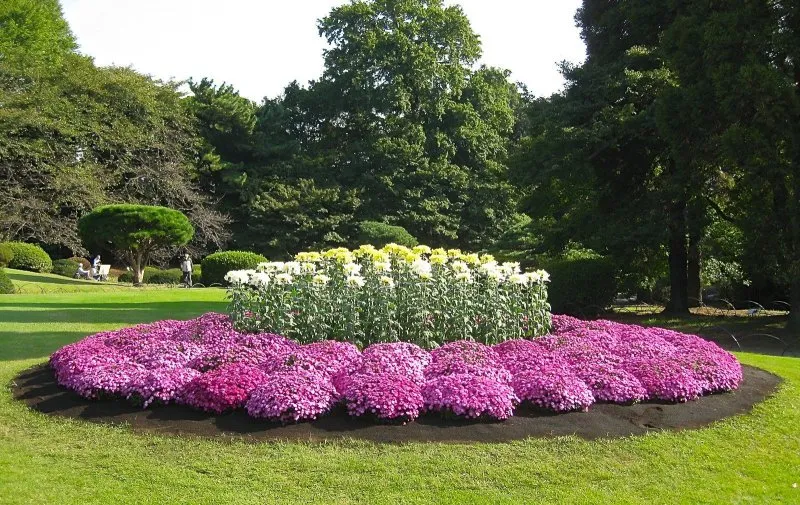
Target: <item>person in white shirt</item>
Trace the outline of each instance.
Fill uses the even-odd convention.
[[[90,270],[85,269],[83,265],[79,263],[78,268],[75,274],[74,275],[75,278],[82,278],[89,279],[90,277]]]
[[[183,276],[182,279],[182,283],[188,287],[192,287],[192,272],[193,264],[191,258],[189,254],[185,254],[182,260],[180,265]]]

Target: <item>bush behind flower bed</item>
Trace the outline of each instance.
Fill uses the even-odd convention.
[[[203,277],[205,285],[218,284],[226,284],[225,277],[228,272],[233,270],[250,269],[254,269],[260,263],[268,261],[265,257],[256,253],[245,251],[223,251],[208,255],[203,259],[202,264]]]

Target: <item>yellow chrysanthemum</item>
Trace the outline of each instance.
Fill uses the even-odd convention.
[[[295,255],[294,259],[299,262],[310,262],[312,263],[320,261],[323,255],[315,251],[310,252],[300,252]]]
[[[463,255],[461,259],[468,264],[473,265],[479,265],[481,264],[479,256],[477,254],[471,253],[473,254],[467,254]]]
[[[480,256],[480,263],[483,264],[495,261],[495,257],[493,255],[489,254],[484,254]]]
[[[430,263],[436,265],[443,265],[447,263],[448,259],[448,257],[444,254],[434,254],[436,255],[431,255],[429,259]]]
[[[416,254],[430,254],[431,252],[431,248],[425,245],[418,245],[414,247],[413,246],[412,251]]]

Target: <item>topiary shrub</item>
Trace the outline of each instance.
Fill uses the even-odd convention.
[[[548,286],[549,300],[553,313],[587,316],[597,315],[611,305],[617,292],[618,282],[616,268],[610,258],[591,253],[579,255],[572,255],[544,260],[542,267],[550,273],[551,282]]]
[[[145,283],[150,284],[157,284],[176,285],[181,283],[182,277],[182,273],[180,269],[168,269],[164,270],[158,269],[152,269],[148,278],[146,270],[145,277]]]
[[[8,242],[4,244],[12,250],[13,257],[7,267],[23,270],[37,272],[50,272],[53,266],[52,261],[48,254],[39,245],[20,242]]]
[[[8,244],[0,243],[0,268],[7,267],[12,261],[14,256],[12,248]]]
[[[92,248],[109,247],[115,251],[118,257],[124,258],[133,271],[134,284],[143,282],[143,272],[151,254],[159,249],[187,244],[194,235],[194,229],[186,215],[179,211],[165,207],[127,204],[117,204],[97,207],[78,221],[78,232],[87,247]]]
[[[52,273],[63,276],[68,277],[73,277],[77,270],[80,263],[74,261],[70,259],[59,259],[53,261]]]
[[[14,286],[12,282],[3,269],[0,269],[0,294],[12,294],[16,291]]]
[[[357,224],[358,229],[357,238],[359,245],[364,244],[370,244],[379,248],[384,246],[389,243],[394,243],[408,247],[418,246],[418,242],[404,227],[372,221],[364,221]]]
[[[207,285],[214,284],[223,284],[225,275],[232,270],[253,269],[260,263],[268,261],[264,256],[256,253],[244,251],[224,251],[208,255],[202,262],[202,273],[203,283]]]

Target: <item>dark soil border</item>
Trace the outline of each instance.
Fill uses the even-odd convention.
[[[585,439],[638,435],[655,431],[699,428],[727,417],[748,412],[757,404],[773,394],[782,378],[758,368],[744,366],[744,379],[739,389],[732,392],[709,395],[694,401],[681,404],[644,403],[633,405],[595,404],[586,412],[550,414],[518,408],[514,416],[504,422],[472,422],[447,420],[428,414],[407,425],[382,425],[348,417],[344,411],[338,411],[315,421],[284,426],[252,418],[242,411],[219,415],[211,415],[176,405],[160,406],[143,410],[120,400],[98,401],[86,400],[57,384],[49,365],[43,364],[21,372],[12,382],[11,387],[14,398],[25,403],[29,408],[43,413],[104,424],[128,424],[134,432],[244,440],[252,442],[282,440],[320,441],[342,439],[356,439],[377,442],[501,442],[524,439],[528,437],[549,437],[574,434]]]

